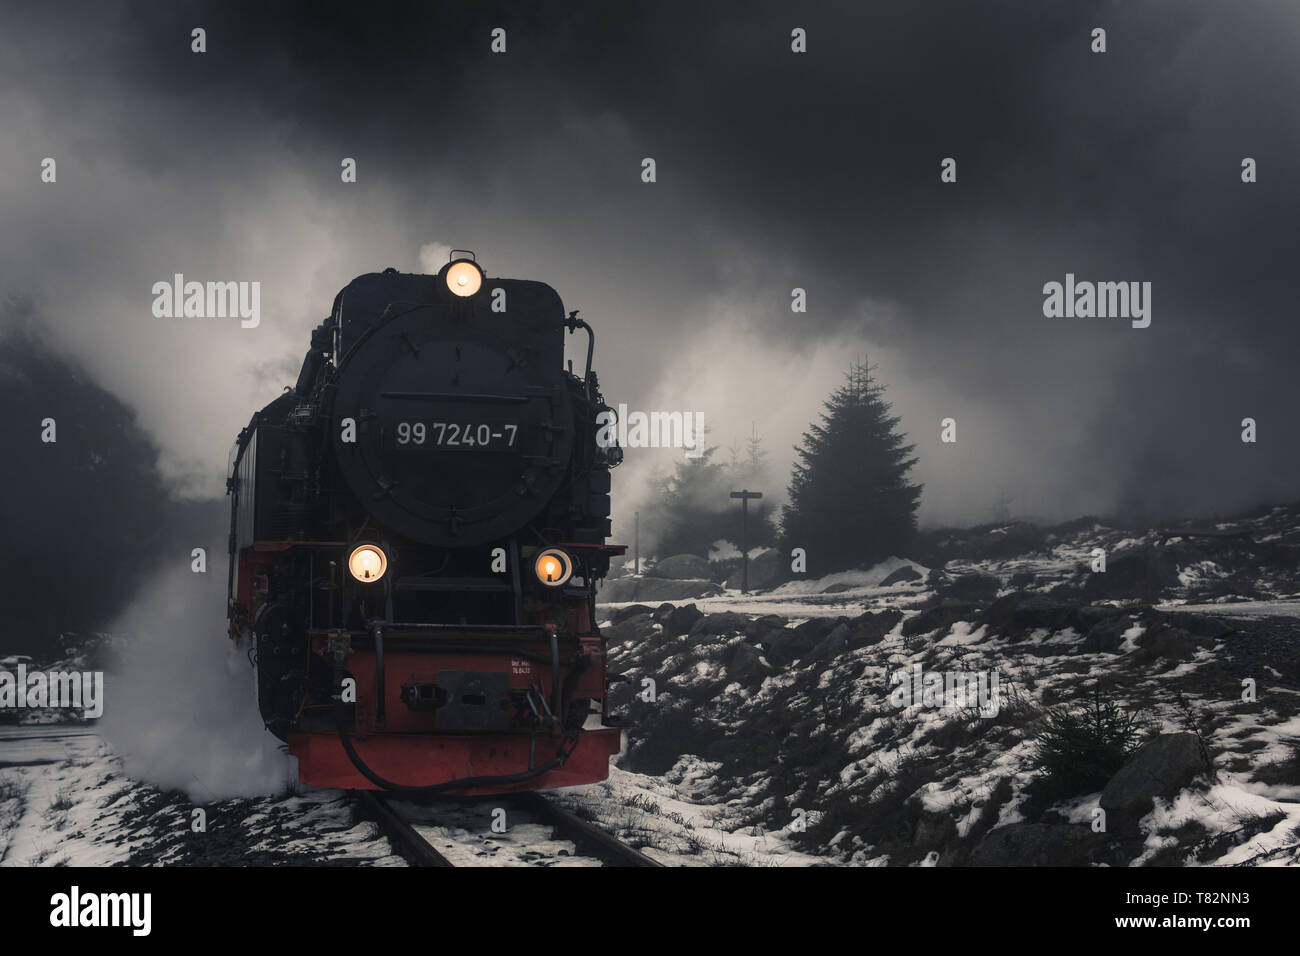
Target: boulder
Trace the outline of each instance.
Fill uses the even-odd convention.
[[[748,687],[758,686],[772,670],[764,661],[761,652],[751,644],[741,641],[733,646],[726,664],[727,673],[730,679]]]
[[[750,590],[760,590],[770,588],[779,582],[782,569],[779,552],[769,549],[749,559],[748,584]],[[730,589],[740,589],[743,583],[741,566],[738,558],[728,563],[732,569],[726,580],[725,586]]]
[[[847,652],[853,629],[848,622],[839,624],[823,637],[808,655],[808,660],[815,662],[828,664]]]
[[[763,591],[780,582],[781,566],[776,551],[763,551],[763,553],[749,559],[749,591]],[[727,562],[728,571],[727,588],[739,589],[744,582],[741,573],[740,558],[734,558]]]
[[[1181,628],[1197,639],[1208,638],[1212,641],[1222,638],[1234,633],[1235,629],[1223,618],[1192,612],[1176,612],[1164,614],[1153,612],[1148,616],[1151,623],[1163,623]]]
[[[744,631],[746,638],[755,643],[761,643],[762,638],[767,632],[781,629],[787,626],[789,620],[782,615],[768,614],[751,620],[746,626]]]
[[[1095,843],[1090,827],[1085,824],[1016,823],[991,830],[973,850],[968,862],[972,866],[1077,866],[1090,864],[1090,845]]]
[[[1167,589],[1177,588],[1180,584],[1178,563],[1173,550],[1165,547],[1149,546],[1126,549],[1108,558],[1106,572],[1088,573],[1082,585],[1082,596],[1089,601],[1103,598],[1122,599],[1137,598],[1154,602]]]
[[[705,615],[693,603],[673,608],[662,622],[666,633],[673,636],[677,636],[689,633],[694,624]]]
[[[702,579],[672,579],[628,576],[611,581],[607,580],[600,587],[598,598],[601,603],[620,603],[632,601],[647,602],[659,602],[698,598],[718,594],[721,590],[715,583]]]
[[[902,611],[892,608],[877,612],[867,612],[850,621],[851,632],[848,643],[849,650],[878,644],[898,623],[902,616]]]
[[[947,812],[925,810],[921,814],[913,833],[912,846],[919,850],[926,851],[941,850],[950,842],[955,841],[958,835],[956,823]]]
[[[911,636],[929,633],[940,628],[948,628],[959,621],[974,621],[980,616],[980,610],[976,605],[949,599],[944,599],[937,604],[924,610],[910,618],[904,623],[902,631],[905,636]]]
[[[769,549],[751,557],[749,564],[749,581],[751,589],[764,589],[772,587],[779,583],[786,567],[783,563],[783,554],[775,549]]]
[[[704,615],[698,618],[690,628],[689,633],[691,638],[737,633],[743,633],[749,621],[748,616],[735,612],[721,612]]]
[[[1080,648],[1083,653],[1116,653],[1120,648],[1124,634],[1133,624],[1127,616],[1121,615],[1106,618],[1094,624],[1088,632]]]
[[[913,567],[908,565],[899,568],[887,575],[877,586],[882,587],[922,580],[922,575]]]
[[[1157,620],[1148,627],[1144,633],[1135,640],[1139,649],[1135,661],[1148,664],[1162,659],[1170,664],[1191,659],[1201,647],[1213,646],[1214,641],[1213,637],[1197,637],[1183,627],[1176,626]]]
[[[1147,742],[1130,757],[1109,781],[1101,794],[1099,806],[1108,812],[1139,818],[1151,810],[1154,799],[1172,797],[1190,783],[1197,775],[1210,769],[1208,756],[1196,734],[1184,732],[1158,735]]]
[[[645,572],[645,576],[677,580],[696,579],[707,579],[710,575],[710,566],[707,559],[693,554],[679,554],[663,559]]]
[[[766,632],[762,637],[759,644],[766,659],[775,667],[785,667],[810,650],[812,646],[796,641],[794,628],[786,627]]]
[[[703,750],[703,755],[707,760],[725,762],[731,761],[743,756],[748,747],[747,741],[734,737],[720,737],[710,742]]]
[[[814,618],[794,628],[784,628],[767,632],[761,640],[761,646],[768,661],[775,666],[786,666],[809,655],[828,635],[839,624],[835,619],[823,618]]]
[[[840,623],[847,620],[847,618],[815,617],[807,620],[797,626],[794,630],[801,635],[806,635],[810,642],[809,647],[813,646],[824,637]]]
[[[1110,621],[1118,618],[1127,619],[1129,612],[1109,604],[1101,604],[1099,605],[1081,605],[1078,609],[1078,614],[1082,632],[1090,631],[1093,626],[1104,621]]]
[[[957,601],[986,603],[994,600],[1001,586],[999,579],[992,575],[980,573],[967,573],[939,583],[939,589],[943,597]]]
[[[610,620],[612,624],[618,624],[630,618],[643,614],[649,613],[652,609],[646,605],[638,604],[633,604],[614,610],[611,615]]]
[[[642,641],[658,633],[658,629],[652,617],[646,612],[607,626],[602,629],[602,633],[611,644],[618,644],[628,641]]]
[[[1017,640],[1036,628],[1044,628],[1052,632],[1072,628],[1080,632],[1088,631],[1080,616],[1078,604],[1043,595],[1016,592],[997,599],[988,609],[985,619],[992,633],[1005,635]]]
[[[1033,585],[1037,579],[1037,575],[1033,572],[1021,570],[1015,573],[1008,579],[1008,586],[1015,589],[1022,589]]]

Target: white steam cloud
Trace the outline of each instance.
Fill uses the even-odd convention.
[[[257,706],[254,672],[244,651],[234,647],[225,635],[224,575],[220,573],[195,574],[183,562],[177,569],[156,573],[112,628],[133,635],[118,665],[107,676],[105,712],[99,729],[125,761],[127,775],[163,788],[183,790],[195,802],[283,792],[296,777],[293,759],[279,750],[279,741],[264,729]]]

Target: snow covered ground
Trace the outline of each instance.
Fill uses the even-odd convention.
[[[379,865],[404,865],[372,822],[355,822],[346,796],[338,791],[309,791],[304,794],[194,803],[179,791],[162,791],[124,776],[121,761],[103,740],[89,729],[41,725],[0,727],[0,866],[212,865],[345,863]]]
[[[721,813],[731,847],[750,829],[790,840],[789,863],[816,861],[855,865],[961,865],[991,829],[1017,823],[1088,824],[1101,793],[1048,799],[1029,763],[1044,713],[1099,692],[1142,717],[1145,734],[1197,732],[1215,759],[1213,774],[1156,803],[1132,833],[1107,850],[1113,865],[1294,865],[1300,862],[1300,590],[1294,547],[1300,543],[1300,509],[1293,505],[1218,525],[1223,537],[1176,529],[1122,530],[1084,521],[989,559],[978,551],[999,552],[998,537],[1026,532],[994,528],[946,543],[957,556],[941,562],[946,580],[978,575],[994,583],[986,598],[970,599],[928,582],[929,566],[893,559],[868,570],[799,581],[771,591],[685,600],[706,614],[740,612],[751,624],[672,638],[656,620],[625,603],[600,606],[611,636],[611,667],[632,682],[620,687],[620,704],[631,711],[633,746],[622,768],[644,770],[674,794],[678,777],[691,773],[697,795]],[[959,709],[896,706],[889,701],[889,676],[919,665],[926,671],[1000,673],[1003,710],[991,721]],[[1106,616],[1117,625],[1112,643],[1085,643],[1092,622]],[[917,569],[920,580],[882,587],[879,582],[904,563]],[[794,810],[807,810],[808,833],[794,837],[781,825]],[[809,644],[768,659],[820,619]],[[1111,560],[1109,579],[1091,570],[1098,548]],[[644,680],[653,679],[658,694],[651,703],[637,697]],[[777,614],[775,639],[753,618]],[[882,638],[870,619],[898,615]],[[988,609],[994,598],[1005,599],[997,617]],[[657,792],[632,774],[649,800]]]
[[[1044,711],[1102,688],[1110,698],[1142,714],[1149,733],[1195,729],[1215,756],[1214,773],[1153,804],[1117,860],[1130,865],[1295,865],[1300,856],[1300,579],[1284,561],[1237,553],[1232,544],[1154,531],[1119,530],[1085,522],[1020,549],[998,545],[1021,530],[992,528],[945,545],[959,556],[929,564],[893,558],[877,566],[746,595],[733,590],[692,602],[705,614],[730,611],[744,616],[722,632],[672,636],[644,612],[609,628],[612,670],[629,678],[616,708],[630,714],[629,746],[604,784],[555,792],[553,799],[670,866],[961,865],[991,830],[1026,821],[1087,826],[1100,794],[1046,799],[1028,762]],[[316,789],[219,800],[198,782],[168,779],[163,787],[128,778],[121,758],[88,726],[0,726],[0,865],[404,865],[375,825],[360,819],[345,793]],[[434,845],[460,865],[590,866],[595,863],[534,819],[514,819],[505,833],[493,833],[491,800],[411,810]],[[998,672],[1001,713],[985,720],[962,708],[903,706],[890,700],[890,677],[919,665],[925,671]],[[1091,594],[1087,568],[1097,547],[1108,552],[1117,584],[1143,584],[1142,574],[1163,575],[1159,600]],[[1245,521],[1257,541],[1285,548],[1300,545],[1300,509],[1293,506]],[[1085,605],[1117,622],[1113,642],[1090,647],[1077,612]],[[980,575],[994,588],[983,600],[953,599],[944,581]],[[811,627],[809,643],[783,651],[752,628],[762,616],[787,640]],[[1171,565],[1135,575],[1125,555],[1161,556],[1167,547]],[[1039,598],[1047,610],[992,612],[990,601]],[[917,570],[916,580],[882,586],[883,579],[906,565]],[[642,700],[646,679],[654,680],[658,695]],[[627,605],[601,605],[603,620]]]

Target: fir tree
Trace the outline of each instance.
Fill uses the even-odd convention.
[[[677,463],[673,474],[661,486],[658,509],[662,528],[656,549],[660,558],[686,553],[707,557],[711,546],[718,536],[718,526],[723,504],[719,497],[724,481],[724,466],[712,460],[718,448],[709,446],[698,457],[681,459]]]
[[[656,510],[657,552],[660,558],[686,553],[707,557],[715,543],[726,540],[738,547],[741,539],[741,515],[738,502],[730,498],[730,491],[747,487],[751,490],[763,490],[766,483],[766,456],[755,428],[748,440],[743,454],[733,451],[727,464],[714,461],[718,447],[707,447],[700,457],[679,459],[672,475],[660,483]],[[765,500],[750,504],[746,540],[751,548],[775,544],[777,535],[772,506]]]
[[[921,485],[908,484],[907,475],[917,460],[910,456],[913,448],[897,430],[900,419],[890,414],[891,406],[883,397],[883,387],[870,381],[871,368],[855,362],[842,385],[826,400],[820,423],[812,423],[798,448],[789,488],[789,503],[782,512],[782,531],[786,549],[801,547],[807,552],[809,574],[820,575],[849,568],[869,566],[890,555],[904,553],[915,532]]]

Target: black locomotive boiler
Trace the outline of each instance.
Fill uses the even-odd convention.
[[[315,329],[297,384],[253,416],[234,447],[227,488],[232,500],[229,597],[230,636],[251,646],[263,722],[298,759],[299,779],[309,785],[471,794],[566,786],[603,780],[621,740],[607,707],[606,642],[594,625],[595,585],[623,547],[610,545],[610,472],[622,450],[599,444],[597,415],[608,412],[591,365],[595,333],[548,285],[536,281],[488,278],[471,254],[456,254],[436,276],[383,272],[359,276],[337,295],[330,316]],[[580,377],[564,364],[565,333],[587,334],[586,366]]]

